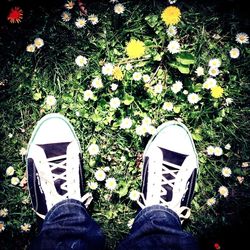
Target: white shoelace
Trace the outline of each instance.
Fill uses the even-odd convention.
[[[153,160],[149,162],[150,166],[148,176],[149,176],[148,181],[151,181],[147,190],[148,191],[147,196],[147,200],[142,192],[140,195],[143,202],[137,201],[138,204],[142,209],[149,206],[154,205],[161,205],[166,207],[172,210],[177,213],[180,218],[181,222],[189,217],[191,212],[190,208],[184,206],[180,206],[181,199],[185,194],[188,189],[186,184],[184,191],[178,190],[179,192],[176,194],[175,192],[175,197],[172,197],[172,200],[168,202],[163,199],[162,196],[167,195],[167,190],[162,185],[169,185],[172,189],[174,195],[174,187],[176,184],[176,178],[181,166],[167,162],[161,160],[161,164],[158,160]],[[163,176],[169,173],[174,179],[168,179]],[[164,165],[172,167],[174,169],[170,169]],[[161,171],[158,170],[160,164],[161,166]]]

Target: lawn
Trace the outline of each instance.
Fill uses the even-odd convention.
[[[249,62],[250,58],[249,39],[249,20],[245,5],[241,2],[231,0],[211,1],[162,1],[158,0],[122,1],[85,1],[87,13],[83,14],[75,1],[70,2],[59,0],[48,3],[17,0],[0,5],[0,122],[1,126],[0,175],[0,249],[25,249],[38,230],[27,187],[25,156],[28,142],[35,124],[45,114],[58,112],[66,116],[73,125],[81,143],[83,154],[86,192],[92,192],[94,198],[88,210],[103,229],[107,237],[107,249],[114,249],[117,244],[128,232],[138,207],[136,201],[141,187],[142,153],[150,137],[161,123],[171,120],[182,121],[191,131],[199,157],[199,172],[190,218],[182,227],[198,238],[202,249],[244,249],[243,245],[248,243],[246,227],[250,223],[249,160]],[[10,8],[19,6],[20,23],[11,23]]]

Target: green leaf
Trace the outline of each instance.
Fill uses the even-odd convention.
[[[197,134],[193,133],[192,136],[195,141],[202,141],[203,139],[203,137],[199,134]]]
[[[158,15],[152,15],[145,17],[145,19],[150,27],[152,28],[156,26],[158,23]]]
[[[123,182],[122,187],[118,192],[120,198],[126,196],[128,192],[128,189],[129,185],[125,183],[124,184]]]
[[[178,54],[176,58],[177,62],[178,62],[184,65],[188,65],[193,64],[195,63],[195,59],[193,55],[192,54],[183,52],[183,53]]]
[[[123,103],[126,105],[130,105],[134,100],[134,97],[128,94],[125,94]]]
[[[98,116],[100,115],[96,113],[91,116],[91,117],[94,122],[98,122],[102,120],[101,116]]]
[[[189,74],[190,71],[188,66],[184,65],[182,65],[182,64],[178,66],[178,70],[183,74]]]

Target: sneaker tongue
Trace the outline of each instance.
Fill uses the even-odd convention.
[[[159,147],[161,149],[163,156],[163,161],[164,161],[180,166],[182,166],[183,163],[187,156],[187,155],[180,153],[169,150],[168,149]]]
[[[70,143],[71,142],[61,142],[63,143],[58,143],[42,144],[38,144],[44,151],[47,158],[55,157],[58,156],[62,155],[66,155],[67,148]]]

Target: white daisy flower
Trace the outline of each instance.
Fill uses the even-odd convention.
[[[2,209],[0,209],[0,217],[6,217],[8,214],[8,209],[4,208]]]
[[[177,30],[175,26],[174,25],[170,25],[167,30],[167,35],[170,37],[172,37],[176,35],[177,34]]]
[[[229,53],[231,58],[234,59],[238,58],[240,54],[240,52],[238,48],[232,48]]]
[[[224,153],[223,152],[222,148],[217,146],[217,147],[214,148],[214,155],[216,156],[220,156]]]
[[[231,145],[229,143],[227,144],[226,144],[224,148],[227,150],[230,150],[231,149]]]
[[[98,187],[98,183],[94,181],[90,181],[92,182],[88,182],[88,187],[92,190],[96,190]]]
[[[114,11],[116,14],[120,14],[124,13],[125,9],[124,5],[119,3],[114,6]]]
[[[98,154],[99,152],[99,146],[96,144],[95,143],[91,144],[88,148],[88,151],[90,155],[94,156]]]
[[[149,125],[148,127],[147,125],[147,132],[151,135],[155,134],[156,133],[156,129],[153,125]]]
[[[86,19],[81,17],[82,18],[78,18],[75,23],[75,24],[77,28],[81,28],[85,27],[87,22]]]
[[[176,81],[171,87],[172,92],[176,93],[175,94],[179,92],[183,87],[183,85],[181,81]]]
[[[215,151],[215,147],[214,147],[210,145],[211,146],[208,146],[206,150],[208,155],[213,155]]]
[[[144,124],[140,125],[139,124],[136,128],[136,131],[135,131],[137,135],[141,136],[145,136],[148,131],[148,125]]]
[[[102,79],[98,77],[97,77],[93,79],[91,85],[93,87],[97,89],[99,89],[103,87]]]
[[[216,198],[212,197],[213,198],[209,198],[207,201],[207,205],[210,206],[214,205],[216,202]]]
[[[55,106],[57,102],[55,97],[52,95],[48,95],[45,100],[46,105],[49,107]]]
[[[112,191],[112,190],[116,189],[117,185],[117,183],[115,179],[116,178],[111,177],[113,178],[110,178],[106,179],[105,186],[107,189]]]
[[[160,83],[159,83],[155,85],[154,88],[154,93],[156,94],[160,94],[161,93],[163,89],[163,85]]]
[[[174,106],[172,102],[164,102],[163,107],[162,106],[163,110],[172,111]]]
[[[204,74],[204,68],[200,66],[196,68],[198,69],[195,70],[196,75],[199,77],[199,76],[203,76]]]
[[[232,173],[231,169],[229,167],[226,167],[222,168],[222,175],[225,177],[230,177]]]
[[[237,34],[235,39],[237,40],[235,41],[241,44],[248,44],[249,42],[249,37],[246,33],[242,32],[241,32]]]
[[[92,14],[88,16],[88,21],[90,21],[92,25],[96,25],[99,21],[98,17],[96,15]]]
[[[137,201],[140,197],[140,192],[139,192],[136,190],[131,190],[129,194],[129,198],[133,201]]]
[[[111,84],[111,90],[114,91],[118,88],[118,84],[113,84],[115,83]]]
[[[215,77],[216,76],[220,73],[219,69],[216,67],[211,67],[208,72],[209,74],[210,75]]]
[[[6,175],[8,176],[12,176],[14,174],[15,170],[12,166],[9,166],[6,170]]]
[[[146,83],[150,82],[150,76],[147,74],[145,74],[141,77],[143,78],[143,82]]]
[[[133,80],[138,81],[140,81],[142,78],[142,74],[139,72],[134,72],[133,75]]]
[[[29,52],[33,53],[35,51],[36,47],[34,44],[29,44],[28,46],[27,44],[26,51]]]
[[[217,58],[213,58],[211,60],[210,58],[208,65],[210,66],[208,67],[219,68],[221,65],[221,60]]]
[[[172,54],[179,53],[181,48],[180,49],[180,45],[178,41],[176,40],[172,40],[174,41],[170,41],[167,47],[169,52]]]
[[[18,177],[12,177],[11,180],[11,184],[16,186],[17,185],[21,182],[20,181]]]
[[[188,95],[187,99],[188,97],[188,101],[190,104],[194,104],[197,103],[200,99],[198,95],[198,94],[195,93],[192,93],[188,94]]]
[[[131,63],[127,63],[125,67],[126,70],[129,71],[133,68],[133,65]]]
[[[110,107],[114,109],[116,109],[120,106],[121,102],[119,98],[115,97],[116,98],[112,98],[110,101]]]
[[[81,67],[85,66],[88,62],[87,58],[81,55],[77,56],[77,58],[75,59],[75,63],[80,67]]]
[[[151,125],[152,121],[150,117],[146,116],[145,116],[142,121],[142,124],[147,125]]]
[[[44,42],[42,38],[36,38],[34,41],[34,45],[38,48],[42,48],[40,47],[44,46]]]
[[[71,20],[71,13],[67,11],[64,11],[61,15],[62,20],[65,22],[67,22]]]
[[[106,176],[106,174],[102,169],[98,169],[95,173],[95,177],[97,181],[101,181],[105,180]]]
[[[225,102],[226,100],[226,106],[228,106],[233,103],[233,99],[231,98],[226,98]]]
[[[27,223],[24,223],[24,224],[20,226],[21,231],[24,232],[29,232],[31,227],[31,225]]]
[[[203,84],[203,88],[208,89],[210,89],[216,86],[217,82],[216,79],[210,77],[206,79],[206,80]]]
[[[227,197],[229,193],[228,188],[224,186],[219,187],[219,188],[218,192],[221,193],[219,194],[225,197]]]
[[[132,125],[133,122],[132,121],[129,117],[125,117],[127,118],[123,118],[121,122],[120,127],[122,129],[129,129]]]
[[[92,91],[90,90],[86,90],[86,92],[85,90],[83,94],[84,96],[84,100],[87,101],[90,99],[93,100],[94,99],[94,95]]]
[[[127,161],[126,160],[126,158],[123,154],[123,156],[121,156],[120,160],[123,162]]]
[[[113,75],[113,71],[114,67],[112,63],[105,63],[103,67],[102,68],[102,74],[104,75],[108,75],[109,76]]]

